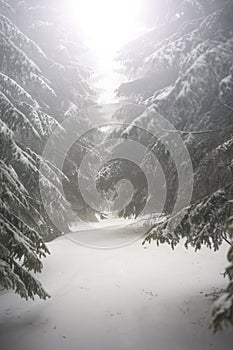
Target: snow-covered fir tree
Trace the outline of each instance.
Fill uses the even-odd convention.
[[[158,225],[152,225],[148,233],[147,241],[167,242],[174,247],[182,237],[186,237],[186,245],[199,250],[203,244],[214,249],[218,249],[223,240],[228,242],[231,246],[228,256],[231,266],[227,268],[230,284],[225,294],[216,304],[214,312],[214,330],[219,329],[225,323],[233,323],[232,273],[232,237],[229,239],[226,222],[233,213],[232,199],[233,189],[233,128],[232,124],[233,110],[233,6],[232,1],[204,0],[179,0],[163,2],[150,2],[148,20],[153,28],[132,41],[120,50],[117,56],[130,80],[120,85],[116,92],[118,96],[128,101],[137,103],[146,109],[142,111],[124,106],[114,117],[131,124],[128,128],[120,127],[114,133],[140,142],[153,151],[160,162],[166,175],[167,195],[164,212],[168,219]],[[189,151],[194,171],[194,189],[190,207],[186,208],[184,217],[173,233],[169,231],[169,221],[176,219],[170,217],[176,198],[178,180],[172,157],[158,138],[138,132],[138,128],[156,130],[158,113],[174,125]],[[119,160],[118,169],[116,163],[106,165],[111,171],[101,170],[98,182],[99,188],[105,193],[121,180],[122,172],[130,166]],[[122,214],[125,216],[138,215],[144,206],[147,194],[146,181],[143,187],[136,191],[132,202]],[[131,182],[136,172],[141,176],[140,171],[131,166],[126,172],[126,176]],[[165,130],[163,137],[167,138],[172,130]]]
[[[41,156],[46,142],[52,133],[62,136],[65,131],[59,123],[70,116],[80,118],[79,110],[92,105],[93,93],[86,82],[90,74],[89,69],[79,64],[78,59],[83,45],[77,35],[71,31],[65,20],[62,20],[62,9],[53,1],[25,1],[9,0],[0,2],[0,43],[1,47],[0,60],[0,184],[1,199],[0,204],[0,287],[13,290],[25,298],[32,298],[36,295],[42,298],[47,298],[48,294],[33,274],[42,270],[42,263],[41,258],[46,256],[49,252],[43,240],[52,240],[61,233],[50,220],[42,204],[39,186],[47,193],[49,199],[46,205],[60,223],[60,227],[64,231],[68,229],[67,209],[70,205],[60,191],[63,182],[71,193],[75,183],[69,178]],[[65,162],[69,164],[69,173],[75,173],[77,165],[68,158]],[[78,145],[75,150],[79,154],[84,150]],[[80,123],[87,122],[83,119]]]

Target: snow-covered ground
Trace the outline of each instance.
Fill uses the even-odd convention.
[[[140,240],[118,249],[91,249],[73,242],[84,238],[84,231],[71,233],[72,241],[64,236],[48,244],[51,254],[45,261],[41,280],[53,297],[47,301],[24,301],[12,293],[5,293],[0,296],[0,342],[2,350],[47,350],[51,349],[82,350],[108,350],[112,349],[157,350],[197,350],[218,349],[231,350],[233,345],[233,330],[229,329],[215,335],[208,328],[210,322],[212,302],[215,292],[225,287],[226,282],[222,276],[226,263],[225,257],[228,247],[223,246],[218,253],[203,248],[198,254],[179,245],[174,252],[166,245],[158,247],[153,245],[142,246]],[[97,228],[87,232],[89,243],[93,244],[102,239],[100,246],[115,246],[123,235],[130,240],[140,235],[135,228],[112,223],[109,228],[106,223],[102,229],[99,223]]]

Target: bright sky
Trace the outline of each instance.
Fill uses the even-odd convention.
[[[93,85],[99,92],[99,102],[108,103],[115,101],[115,95],[114,91],[119,85],[123,81],[123,77],[115,73],[116,63],[114,60],[117,50],[127,42],[141,30],[141,13],[145,5],[143,0],[66,0],[64,10],[67,12],[66,16],[71,22],[71,26],[76,26],[86,46],[90,48],[90,52],[84,52],[83,56],[79,58],[79,63],[86,64],[94,69],[97,74],[94,78]]]
[[[143,4],[143,0],[68,0],[68,10],[71,20],[77,22],[78,26],[82,28],[83,34],[87,39],[87,41],[92,48],[101,49],[104,51],[114,51],[118,48],[134,35],[138,31],[140,15]]]

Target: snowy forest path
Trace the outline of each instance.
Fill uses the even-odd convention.
[[[225,281],[222,276],[226,263],[225,259],[227,247],[223,245],[217,253],[205,248],[196,254],[193,250],[186,250],[180,245],[173,251],[166,244],[158,248],[154,245],[142,246],[141,240],[119,249],[91,249],[81,246],[63,236],[48,244],[51,254],[44,262],[44,268],[40,278],[51,295],[47,302],[39,300],[26,302],[13,293],[2,294],[0,308],[2,323],[0,327],[0,342],[5,345],[5,349],[24,350],[37,350],[53,348],[71,350],[121,349],[150,350],[158,349],[175,350],[185,349],[196,350],[219,349],[224,346],[224,350],[232,349],[232,330],[226,330],[214,336],[208,328],[210,322],[212,301],[217,291],[225,287]],[[135,235],[135,228],[122,229],[121,223],[113,221],[108,225],[103,221],[103,230],[111,235],[110,239],[115,244],[121,230],[127,236]],[[98,222],[98,227],[85,233],[94,239],[98,236],[102,225]]]

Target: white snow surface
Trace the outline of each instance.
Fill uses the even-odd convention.
[[[118,350],[122,349],[147,350],[183,350],[232,349],[233,339],[233,332],[230,328],[214,335],[209,328],[214,294],[226,286],[227,282],[222,275],[226,265],[226,253],[229,247],[223,246],[217,253],[205,248],[196,253],[192,249],[186,250],[181,243],[173,252],[167,244],[158,247],[154,244],[142,246],[142,239],[118,249],[90,249],[63,236],[47,244],[52,254],[44,262],[44,269],[40,279],[52,296],[49,300],[24,301],[12,292],[3,292],[0,296],[0,342],[2,350],[47,350],[51,349],[66,350]],[[122,221],[103,221],[103,228],[99,222],[96,227],[89,231],[73,231],[69,237],[75,240],[87,234],[89,244],[102,239],[101,246],[115,246],[123,235],[129,239],[140,237],[142,233],[136,225],[126,226]]]

